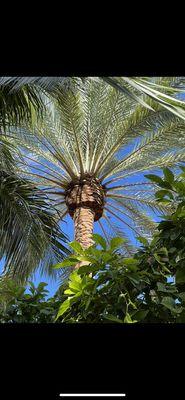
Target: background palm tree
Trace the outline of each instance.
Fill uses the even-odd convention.
[[[64,244],[67,238],[62,232],[58,224],[59,215],[54,208],[49,204],[47,195],[33,185],[31,181],[21,178],[17,172],[16,160],[18,156],[17,148],[0,135],[0,222],[0,257],[4,262],[4,267],[3,274],[18,280],[24,282],[35,269],[39,267],[46,272],[51,274],[53,270],[51,267],[54,261],[59,260],[65,256],[68,252]]]
[[[159,210],[163,209],[153,197],[153,185],[145,180],[140,181],[140,174],[146,171],[172,165],[185,160],[184,146],[185,142],[185,122],[165,107],[151,98],[147,99],[148,108],[138,103],[138,99],[114,88],[105,82],[89,78],[78,83],[78,90],[73,91],[60,88],[60,95],[56,101],[51,100],[47,105],[43,121],[36,120],[34,126],[23,126],[19,129],[11,128],[6,136],[10,143],[16,142],[22,152],[22,159],[19,164],[22,175],[33,179],[35,184],[52,198],[55,205],[60,211],[62,219],[68,214],[73,218],[75,227],[75,239],[85,247],[92,245],[92,236],[94,221],[98,223],[107,238],[107,230],[102,223],[104,221],[117,234],[121,233],[109,218],[113,217],[134,231],[137,235],[144,232],[149,233],[156,225],[145,211],[150,210]],[[138,182],[130,182],[130,176],[138,177]],[[145,102],[147,97],[140,93],[140,99]],[[129,251],[128,242],[125,249]]]

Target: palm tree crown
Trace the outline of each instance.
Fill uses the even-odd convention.
[[[117,227],[110,220],[111,215],[138,234],[151,232],[155,225],[147,213],[148,209],[157,210],[164,208],[153,198],[153,185],[145,180],[141,181],[139,175],[145,171],[154,170],[166,166],[171,166],[178,162],[185,161],[185,154],[183,150],[185,142],[185,122],[155,101],[151,98],[147,100],[148,108],[144,107],[133,98],[109,85],[104,81],[98,81],[86,78],[75,92],[60,88],[60,95],[57,101],[52,99],[46,106],[45,117],[41,122],[38,118],[30,127],[26,124],[19,129],[11,128],[8,135],[9,142],[16,141],[22,151],[22,158],[20,165],[22,175],[31,179],[50,197],[59,211],[62,219],[69,213],[74,220],[75,226],[75,238],[85,246],[89,246],[92,242],[91,236],[94,221],[98,221],[103,232],[107,236],[103,221],[116,233]],[[134,183],[127,181],[130,175],[135,177]],[[141,100],[146,102],[146,97],[140,93]]]

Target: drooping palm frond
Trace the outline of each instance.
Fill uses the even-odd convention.
[[[64,245],[66,238],[57,224],[59,217],[53,207],[48,203],[46,195],[39,190],[29,181],[21,178],[14,173],[9,173],[1,169],[0,176],[0,257],[4,262],[4,273],[13,276],[13,278],[24,282],[35,269],[39,267],[46,272],[52,272],[51,265],[55,262],[62,259],[68,251]]]
[[[179,162],[185,161],[185,122],[169,111],[163,108],[151,98],[147,101],[151,108],[144,108],[133,98],[109,85],[105,82],[86,78],[76,92],[60,90],[60,101],[52,101],[47,105],[44,120],[35,121],[34,129],[27,124],[17,129],[12,127],[6,135],[7,140],[16,142],[22,153],[22,159],[19,164],[22,176],[31,178],[46,193],[55,201],[55,205],[64,216],[67,210],[65,203],[65,191],[68,184],[84,174],[88,173],[99,179],[104,189],[106,200],[105,204],[107,215],[117,220],[137,234],[152,231],[153,227],[149,214],[145,216],[148,210],[159,213],[164,211],[165,207],[160,206],[153,196],[155,187],[145,181],[141,186],[140,174],[149,170],[155,170],[168,165],[172,166]],[[128,177],[132,175],[135,180],[128,181]],[[141,98],[145,99],[146,95],[140,94]]]
[[[88,78],[70,77],[0,77],[0,123],[4,128],[12,123],[17,125],[25,119],[31,121],[35,114],[37,117],[41,116],[45,107],[45,102],[48,95],[61,101],[61,90],[68,91],[76,93]],[[116,89],[116,91],[121,92],[126,98],[138,103],[150,110],[156,108],[148,102],[151,98],[154,102],[154,106],[157,106],[158,104],[166,110],[179,117],[185,120],[185,102],[177,96],[184,91],[185,83],[184,77],[161,77],[157,78],[135,77],[92,77],[91,80],[96,82],[101,86],[102,80]]]
[[[121,251],[122,251],[124,255],[129,256],[129,257],[133,255],[135,251],[135,247],[132,244],[128,235],[129,234],[125,232],[125,226],[122,227],[116,223],[115,222],[114,218],[109,214],[105,210],[103,215],[102,220],[98,221],[101,227],[103,233],[106,232],[106,237],[108,244],[112,238],[116,236],[117,237],[121,237],[125,240],[124,241],[121,247]]]
[[[122,92],[131,98],[137,100],[143,107],[143,105],[147,108],[151,109],[151,107],[148,103],[138,96],[138,94],[142,93],[155,101],[175,115],[185,120],[185,103],[182,99],[178,99],[170,94],[183,93],[185,86],[185,81],[184,77],[161,77],[157,78],[135,77],[130,78],[126,77],[117,78],[109,77],[102,78],[108,83],[118,90]]]
[[[67,77],[47,77],[42,76],[38,77],[19,77],[13,76],[15,77],[0,77],[0,85],[6,87],[8,87],[11,92],[14,92],[20,89],[25,86],[30,85],[37,87],[36,86],[43,90],[53,94],[57,92],[59,88],[63,87],[64,88],[68,90],[69,89],[74,89],[80,79],[81,78]]]
[[[37,87],[29,87],[28,85],[17,90],[12,92],[10,89],[12,87],[0,84],[0,127],[3,127],[4,130],[8,129],[9,126],[13,125],[17,126],[23,122],[30,122],[36,117],[41,117],[45,108],[45,104],[46,100],[44,96]]]
[[[0,135],[0,170],[11,171],[13,171],[14,170],[16,165],[15,161],[17,156],[18,149],[16,149],[14,145],[1,134]]]
[[[77,91],[79,83],[82,79],[81,78],[65,77],[0,77],[0,124],[4,129],[8,129],[10,125],[20,125],[20,123],[25,122],[34,123],[35,118],[42,118],[46,103],[49,101],[49,97],[60,99],[60,90],[71,91]]]
[[[113,169],[111,164],[109,168],[107,159],[106,170],[104,174],[103,168],[99,169],[102,173],[102,179],[108,178],[111,175],[121,173],[125,171],[125,174],[129,173],[130,175],[131,171],[146,169],[146,161],[148,164],[148,169],[153,169],[155,165],[158,167],[162,167],[165,165],[173,165],[174,161],[178,162],[178,157],[180,157],[180,161],[184,161],[184,151],[185,141],[184,130],[185,124],[181,121],[183,120],[177,121],[176,118],[173,122],[170,117],[168,121],[164,122],[162,128],[157,121],[157,125],[153,133],[148,125],[147,131],[137,142],[132,151],[120,160],[115,160]],[[147,153],[151,154],[149,159],[147,162]]]

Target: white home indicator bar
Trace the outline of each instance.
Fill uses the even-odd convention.
[[[112,394],[108,393],[107,394],[101,393],[85,393],[87,394],[83,393],[82,394],[78,393],[74,393],[70,394],[71,393],[63,394],[61,392],[60,396],[63,397],[124,397],[127,395],[124,393],[114,393],[116,394],[110,393]]]

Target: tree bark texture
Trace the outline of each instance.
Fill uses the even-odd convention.
[[[80,207],[75,210],[75,211],[73,219],[74,220],[75,230],[75,240],[79,242],[82,246],[83,248],[87,248],[93,244],[92,233],[93,233],[94,219],[94,211],[89,208]]]

